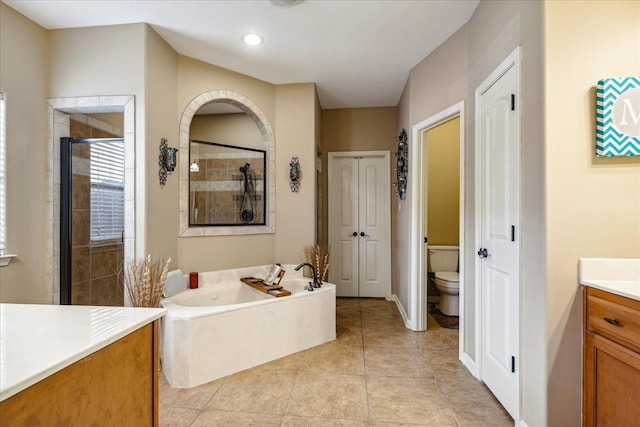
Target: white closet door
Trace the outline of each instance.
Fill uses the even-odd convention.
[[[390,173],[388,152],[359,152],[357,153],[329,153],[329,241],[332,253],[329,281],[337,284],[337,296],[372,297],[390,297]]]
[[[363,157],[359,160],[359,282],[359,297],[390,297],[390,270],[388,261],[390,257],[390,230],[388,226],[390,222],[389,177],[389,159],[381,156]]]
[[[358,254],[359,250],[358,209],[359,198],[358,193],[358,159],[352,157],[338,157],[329,162],[329,171],[328,202],[329,244],[331,248],[331,256],[328,281],[337,285],[337,296],[358,296],[359,289],[358,282]]]
[[[519,228],[519,208],[518,113],[514,102],[518,86],[518,76],[516,68],[512,67],[481,95],[481,119],[478,124],[481,128],[480,154],[482,163],[481,178],[481,219],[480,223],[482,244],[481,252],[482,308],[482,379],[513,418],[518,419],[519,376],[515,370],[518,354],[519,296],[519,244],[516,233]]]

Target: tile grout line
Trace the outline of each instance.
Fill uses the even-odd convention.
[[[436,383],[436,386],[447,403],[450,409],[453,414],[457,424],[460,427],[461,425],[460,421],[459,421],[457,413],[451,402],[447,396],[443,391],[441,386],[440,385],[440,380],[436,378],[434,378],[434,382]]]
[[[296,373],[296,377],[289,393],[289,397],[287,403],[285,407],[282,415],[282,419],[280,425],[282,427],[284,424],[284,420],[287,415],[287,412],[293,396],[293,392],[298,382],[299,377],[302,372],[302,369],[298,369]]]
[[[366,421],[369,426],[371,423],[371,414],[369,397],[368,384],[368,376],[366,358],[364,340],[364,330],[362,310],[361,305],[359,300],[358,305],[360,313],[360,332],[362,340],[362,352],[364,372],[365,391],[367,407],[367,417]]]

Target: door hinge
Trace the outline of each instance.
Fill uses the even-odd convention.
[[[514,242],[515,240],[515,227],[513,224],[511,227],[511,242]]]
[[[423,239],[424,243],[428,243],[428,237],[424,237]]]
[[[511,94],[511,111],[515,111],[515,94]]]
[[[515,356],[512,356],[511,359],[511,372],[514,373],[515,373]]]

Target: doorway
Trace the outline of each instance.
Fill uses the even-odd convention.
[[[114,125],[104,128],[111,133],[122,136],[124,140],[125,160],[125,213],[124,258],[129,259],[144,256],[144,245],[135,243],[144,241],[144,229],[143,216],[145,196],[144,185],[135,182],[138,178],[142,179],[143,175],[136,175],[134,157],[144,158],[145,148],[143,144],[136,146],[135,141],[136,132],[135,125],[135,98],[129,95],[47,99],[48,125],[47,146],[48,150],[47,179],[48,196],[46,203],[47,215],[49,219],[46,223],[46,238],[45,256],[48,267],[45,276],[47,301],[53,304],[61,304],[61,289],[60,218],[59,211],[61,204],[60,177],[60,142],[61,138],[70,136],[71,117],[78,114],[91,115],[105,115],[119,114],[121,126],[118,132],[114,132]]]
[[[464,142],[464,101],[462,101],[413,126],[409,150],[410,154],[409,178],[412,183],[410,196],[412,201],[410,216],[410,240],[409,265],[411,266],[409,288],[409,305],[405,322],[407,327],[415,331],[423,331],[427,329],[427,283],[426,246],[424,240],[426,234],[424,228],[426,213],[424,207],[426,190],[423,185],[426,181],[427,168],[423,161],[426,147],[424,139],[429,130],[459,117],[459,207],[458,212],[459,232],[459,305],[460,309],[459,324],[459,346],[460,360],[475,374],[473,359],[466,357],[465,342],[465,326],[468,326],[466,315],[465,294],[468,290],[465,286],[465,245],[464,220],[465,204],[464,197],[465,193]]]
[[[426,248],[425,253],[427,257],[425,261],[426,273],[428,313],[447,322],[458,322],[459,302],[459,291],[456,276],[458,272],[458,257],[460,242],[460,120],[458,116],[422,132],[424,155],[423,163],[425,170],[423,187],[425,191],[424,196],[423,216]],[[430,263],[432,254],[453,254],[447,258],[448,267],[439,271]],[[436,284],[436,272],[440,275],[445,274],[451,279],[445,287]]]
[[[351,297],[378,297],[391,298],[390,277],[390,155],[388,151],[372,151],[368,152],[328,152],[328,242],[333,251],[332,260],[333,265],[329,272],[329,281],[337,285],[337,295]]]

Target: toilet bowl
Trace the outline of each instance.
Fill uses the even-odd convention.
[[[435,272],[434,282],[436,287],[440,292],[440,297],[439,308],[442,313],[449,316],[459,316],[459,273],[455,272]]]
[[[428,271],[434,275],[434,283],[436,287],[440,292],[439,308],[442,313],[449,316],[459,316],[459,275],[458,271],[459,251],[459,246],[434,246],[428,245]]]

